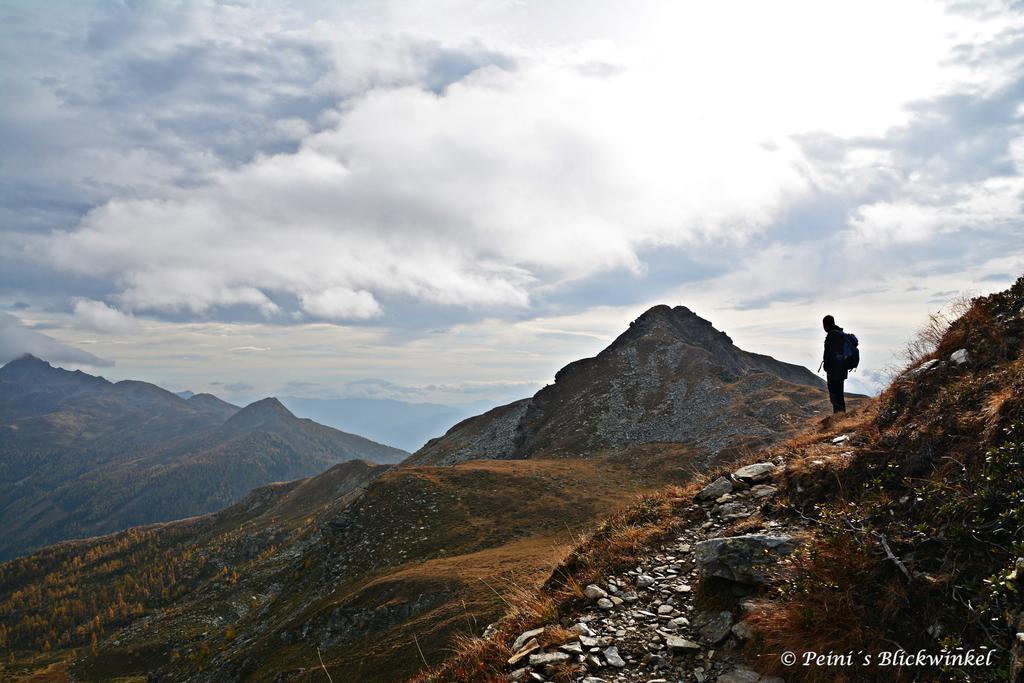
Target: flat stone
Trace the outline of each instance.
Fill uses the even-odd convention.
[[[745,506],[741,503],[732,502],[730,503],[726,503],[715,509],[716,513],[725,518],[728,518],[738,514],[744,514],[746,510]]]
[[[597,647],[599,643],[599,639],[594,637],[581,635],[579,641],[583,647],[592,648]]]
[[[781,557],[792,552],[797,544],[793,538],[786,536],[772,536],[760,534],[752,534],[730,537],[714,538],[698,543],[694,549],[694,559],[705,575],[714,576],[741,583],[754,584],[764,584],[768,582],[767,568]]]
[[[676,609],[672,606],[668,604],[659,606],[657,611],[658,615],[667,615],[673,613]]]
[[[535,650],[540,649],[540,645],[536,638],[533,638],[526,643],[507,660],[509,665],[513,666],[520,662],[528,655]]]
[[[720,675],[716,678],[716,683],[758,683],[761,677],[757,672],[748,669],[740,668],[736,668],[728,672]]]
[[[543,653],[529,656],[529,662],[530,666],[535,667],[548,665],[566,661],[572,658],[569,654],[562,652],[552,652],[548,653]]]
[[[714,500],[725,494],[730,493],[733,489],[732,483],[728,478],[723,476],[718,478],[706,486],[697,494],[696,499],[701,501],[708,500]]]
[[[616,646],[612,646],[605,649],[602,653],[609,666],[620,668],[627,666],[625,662],[621,657]]]
[[[967,349],[959,349],[951,354],[950,359],[952,362],[958,365],[962,365],[968,362],[969,357]]]
[[[687,654],[701,651],[701,645],[691,640],[675,635],[669,635],[666,639],[666,645],[670,652]]]
[[[567,653],[581,655],[583,654],[582,646],[580,642],[571,642],[573,643],[564,644],[559,647],[560,650]]]
[[[581,636],[586,636],[590,637],[595,635],[593,631],[589,627],[586,623],[580,622],[570,628],[569,630],[574,632]]]
[[[527,642],[543,633],[544,631],[544,627],[529,630],[521,634],[513,643],[511,647],[512,651],[517,651],[523,647]]]
[[[605,610],[609,610],[614,607],[614,603],[610,599],[606,598],[601,598],[596,602],[599,609]]]
[[[770,478],[777,469],[773,463],[766,462],[756,463],[742,467],[732,474],[735,478],[748,483],[756,483],[764,481]]]
[[[751,495],[755,498],[762,498],[771,496],[777,493],[778,489],[774,486],[762,484],[759,484],[752,487],[750,490]]]
[[[697,628],[701,638],[704,642],[714,645],[722,641],[729,635],[733,620],[732,614],[728,611],[721,611],[702,614],[694,620],[694,626]]]
[[[602,598],[608,597],[608,593],[606,591],[595,584],[589,584],[584,590],[585,595],[591,602],[596,601]]]
[[[927,372],[942,365],[941,361],[937,359],[934,359],[927,361],[916,368],[908,372],[908,376],[916,376]]]
[[[666,623],[666,627],[670,627],[673,629],[678,629],[689,625],[689,620],[685,617],[677,617]]]
[[[526,680],[530,670],[528,667],[523,667],[512,672],[507,676],[507,680],[511,683],[521,683]]]
[[[646,588],[651,586],[655,583],[655,579],[651,576],[645,574],[638,577],[636,584],[638,588]]]

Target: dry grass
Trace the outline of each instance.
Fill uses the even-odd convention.
[[[858,667],[836,666],[803,666],[796,675],[780,663],[780,654],[789,651],[802,658],[806,652],[845,654],[850,651],[872,653],[901,647],[888,638],[888,621],[907,604],[906,590],[896,577],[879,576],[878,561],[849,536],[837,536],[827,541],[821,541],[795,554],[793,577],[785,587],[782,599],[775,598],[760,601],[747,619],[758,634],[758,660],[764,672],[812,683],[878,680],[883,681],[905,680],[896,671],[868,672]],[[874,594],[865,594],[865,577],[876,579]]]
[[[934,680],[1006,681],[1006,657],[991,669],[969,671],[830,666],[782,667],[778,655],[785,651],[863,655],[885,651],[987,646],[1006,649],[1014,634],[998,625],[1005,619],[1014,619],[1024,606],[1015,587],[1005,580],[1024,545],[1024,498],[1024,447],[1020,441],[1024,423],[1024,358],[1019,354],[1024,322],[1019,312],[1024,296],[1024,279],[1013,291],[978,300],[956,320],[932,319],[912,347],[942,359],[961,347],[970,350],[967,366],[947,365],[919,376],[903,375],[879,398],[876,405],[822,425],[822,431],[856,432],[852,441],[837,448],[812,430],[787,445],[793,449],[785,475],[783,507],[808,524],[814,538],[793,557],[792,570],[780,588],[761,599],[749,620],[758,633],[755,645],[762,670],[800,682]]]
[[[463,638],[456,645],[454,654],[440,666],[413,679],[418,683],[457,681],[481,683],[504,680],[506,661],[511,654],[509,644],[521,633],[532,628],[547,626],[542,643],[561,643],[569,638],[569,632],[559,624],[559,619],[570,612],[584,600],[583,587],[634,564],[655,544],[665,539],[681,525],[686,523],[693,497],[704,483],[704,478],[685,487],[669,486],[654,494],[641,496],[636,502],[603,522],[593,534],[579,543],[551,574],[545,583],[537,588],[522,587],[507,598],[509,605],[506,615],[496,624],[496,634],[489,638]],[[565,667],[553,680],[571,680],[572,667]]]

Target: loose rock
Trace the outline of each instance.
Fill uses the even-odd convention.
[[[721,675],[716,679],[716,683],[758,683],[761,677],[758,673],[749,669],[741,668],[737,668]]]
[[[715,480],[703,488],[697,495],[697,500],[714,500],[725,494],[730,493],[733,489],[732,482],[726,477],[720,477]]]
[[[620,668],[626,667],[626,664],[619,654],[617,647],[612,646],[607,648],[603,651],[603,655],[609,666]]]
[[[694,547],[694,558],[705,575],[718,577],[741,583],[754,584],[764,584],[768,582],[767,567],[776,562],[779,557],[790,553],[797,547],[794,539],[784,536],[771,536],[760,534],[753,534],[730,537],[716,538],[700,542]]]
[[[544,632],[544,627],[529,630],[521,634],[513,643],[511,647],[512,651],[516,651],[523,647],[527,642]]]
[[[764,481],[770,478],[777,468],[773,463],[766,462],[748,465],[737,470],[732,474],[735,478],[748,483],[756,483]]]
[[[666,645],[670,652],[686,654],[698,652],[702,649],[700,644],[682,637],[673,635],[669,635],[666,639]]]
[[[569,654],[562,652],[552,652],[548,653],[543,653],[529,656],[529,664],[534,667],[543,666],[565,661],[566,661],[572,658]]]
[[[721,612],[706,613],[701,615],[695,620],[694,625],[697,628],[702,640],[707,643],[713,645],[717,644],[723,640],[729,635],[733,620],[732,614],[727,611],[719,611]]]

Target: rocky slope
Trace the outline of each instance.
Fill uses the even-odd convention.
[[[716,467],[701,483],[665,489],[612,518],[576,548],[537,591],[509,607],[504,618],[461,647],[442,667],[424,673],[417,681],[513,681],[766,683],[770,681],[1019,681],[1024,674],[1024,610],[1020,580],[1024,563],[1024,284],[1023,277],[1010,290],[975,300],[966,314],[951,325],[932,352],[911,364],[880,397],[847,415],[810,422],[803,433],[725,470]]]
[[[206,393],[185,399],[154,385],[135,381],[112,382],[77,371],[71,373],[28,355],[0,368],[0,522],[5,532],[0,538],[0,561],[62,539],[102,534],[134,525],[180,518],[221,509],[261,484],[313,475],[336,463],[357,458],[393,464],[406,456],[405,452],[295,417],[275,399],[266,399],[241,409]]]
[[[739,601],[739,609],[705,609],[698,604],[695,590],[705,575],[730,580],[734,592],[750,592],[769,581],[771,565],[793,552],[799,542],[799,525],[772,520],[764,523],[763,533],[722,536],[735,521],[751,519],[779,490],[772,483],[775,462],[750,464],[716,480],[697,496],[697,500],[682,511],[683,515],[706,517],[706,521],[682,526],[674,537],[653,547],[638,558],[635,566],[583,587],[583,604],[562,620],[569,628],[543,627],[523,632],[511,644],[509,681],[527,681],[535,674],[549,680],[579,664],[595,675],[576,674],[575,679],[588,682],[645,683],[652,681],[715,681],[719,683],[783,683],[780,677],[762,676],[746,667],[736,649],[754,633],[742,615],[754,608],[750,601]]]
[[[823,381],[807,369],[737,348],[728,336],[685,307],[661,306],[646,311],[600,355],[569,364],[555,375],[555,382],[528,398],[463,421],[413,454],[408,463],[443,465],[479,458],[514,459],[559,455],[584,456],[618,451],[639,444],[672,442],[689,444],[711,454],[764,445],[806,418],[828,407]]]

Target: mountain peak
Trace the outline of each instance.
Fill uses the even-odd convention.
[[[30,353],[25,353],[10,361],[3,366],[4,370],[24,370],[32,368],[42,369],[43,368],[53,368],[51,364]]]
[[[715,328],[710,321],[699,316],[686,306],[680,305],[673,307],[661,304],[650,308],[631,323],[629,329],[620,336],[613,345],[640,339],[659,334],[668,334],[673,337],[714,352],[723,348],[734,348],[732,339],[725,333]]]
[[[243,430],[252,430],[275,423],[291,420],[298,420],[276,397],[268,397],[249,404],[230,417],[224,424],[224,428]]]
[[[266,397],[250,404],[244,407],[243,411],[274,413],[293,417],[293,414],[275,397]]]

